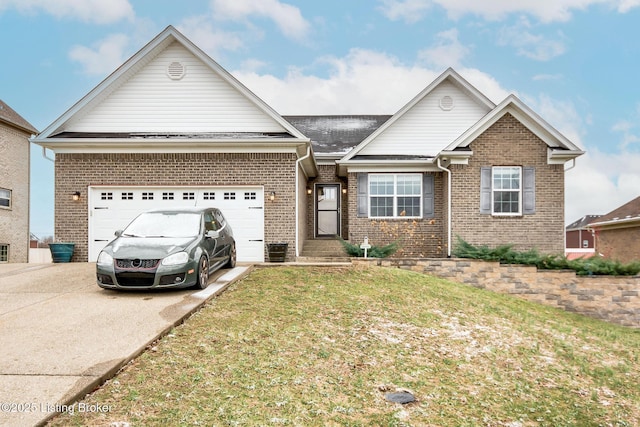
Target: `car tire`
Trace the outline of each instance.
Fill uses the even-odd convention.
[[[196,288],[204,289],[208,286],[209,272],[209,263],[207,258],[203,255],[200,259],[198,264],[197,277]]]
[[[226,265],[224,266],[227,268],[234,268],[236,265],[236,260],[237,256],[236,249],[236,245],[234,241],[229,251],[229,260],[228,260]]]

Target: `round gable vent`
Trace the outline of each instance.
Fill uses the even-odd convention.
[[[167,74],[170,78],[174,80],[178,80],[185,76],[185,72],[186,74],[186,69],[185,65],[180,62],[174,61],[169,64],[167,68]]]
[[[454,101],[452,97],[447,95],[443,96],[440,100],[440,108],[443,110],[448,111],[453,109],[454,105]]]

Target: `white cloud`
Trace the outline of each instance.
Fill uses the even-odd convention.
[[[242,47],[243,43],[240,37],[236,33],[222,31],[214,28],[214,24],[208,16],[196,16],[185,19],[175,27],[200,48],[211,56],[214,56],[222,50],[227,50],[234,51]]]
[[[437,41],[433,46],[418,53],[418,57],[428,64],[433,66],[442,68],[453,67],[458,68],[463,60],[469,53],[470,49],[462,44],[458,39],[458,30],[455,28],[441,32],[436,35]]]
[[[380,0],[380,8],[389,19],[396,20],[403,19],[408,22],[414,22],[420,20],[432,5],[436,4],[445,9],[451,18],[456,19],[468,14],[478,15],[487,20],[500,20],[511,14],[525,14],[535,17],[542,22],[565,21],[569,20],[575,11],[584,10],[593,5],[600,4],[605,4],[621,13],[625,13],[636,7],[640,6],[640,0],[521,0],[517,1],[509,0],[486,0],[480,1],[458,0]]]
[[[543,81],[560,80],[564,78],[565,77],[561,74],[537,74],[532,77],[533,82],[534,81]]]
[[[566,172],[566,223],[570,223],[588,214],[605,214],[640,195],[640,171],[637,166],[640,162],[640,153],[635,152],[621,151],[617,153],[603,153],[596,148],[586,147],[587,153],[577,159],[575,168]]]
[[[632,116],[629,120],[620,120],[613,125],[611,129],[614,132],[622,134],[622,139],[620,145],[620,150],[625,150],[635,148],[640,148],[640,130],[636,124],[636,123],[640,122],[640,102],[636,107],[636,109]]]
[[[35,13],[39,11],[43,11],[58,18],[65,18],[78,19],[84,22],[103,24],[113,23],[122,20],[126,20],[133,21],[135,16],[134,10],[128,0],[58,0],[54,1],[50,0],[0,0],[0,11],[11,8],[14,8],[21,13]]]
[[[385,16],[392,20],[404,20],[405,22],[412,23],[416,22],[422,19],[431,6],[432,2],[431,0],[380,0],[381,4],[379,8]]]
[[[396,58],[383,53],[361,49],[352,49],[347,56],[341,58],[333,57],[322,58],[317,65],[325,66],[329,75],[326,79],[310,74],[306,74],[300,69],[290,69],[284,79],[246,69],[231,72],[242,82],[281,114],[394,114],[435,79],[443,71],[402,63]],[[461,75],[493,101],[498,102],[509,94],[492,77],[478,70],[461,68],[457,70]]]
[[[564,42],[565,36],[560,32],[555,33],[553,38],[546,37],[538,34],[534,34],[530,31],[533,27],[527,18],[521,18],[515,25],[503,28],[500,32],[499,39],[499,44],[512,46],[516,48],[518,55],[541,61],[547,61],[553,58],[564,54],[566,50]]]
[[[251,16],[255,16],[264,17],[272,20],[286,37],[301,41],[306,39],[311,28],[310,24],[302,15],[299,8],[276,0],[211,0],[214,17],[217,19],[225,19],[242,21]]]
[[[123,34],[113,34],[95,44],[93,48],[80,45],[73,46],[69,53],[69,58],[74,61],[79,62],[83,67],[85,73],[93,75],[104,75],[112,72],[124,62],[125,58],[125,52],[129,44],[129,37]]]

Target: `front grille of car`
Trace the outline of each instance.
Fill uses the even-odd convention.
[[[141,287],[152,286],[154,282],[155,277],[155,273],[141,272],[122,272],[120,273],[116,273],[116,278],[120,286],[127,287],[134,287],[138,286]]]
[[[151,269],[156,268],[160,260],[158,259],[116,259],[116,267],[120,269]]]

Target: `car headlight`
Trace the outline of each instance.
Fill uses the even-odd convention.
[[[178,265],[187,263],[189,259],[188,253],[186,252],[178,252],[163,259],[161,264],[167,266],[172,265]]]
[[[101,251],[99,255],[97,260],[97,264],[103,266],[113,266],[113,262],[114,262],[113,256],[106,252],[105,251]]]

